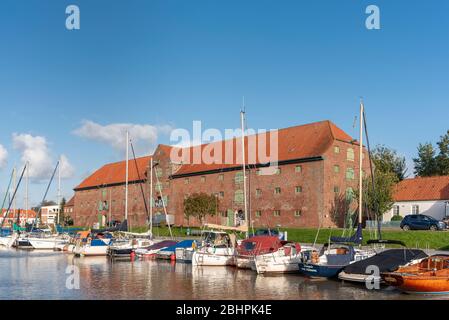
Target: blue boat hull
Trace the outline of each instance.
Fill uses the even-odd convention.
[[[324,278],[331,278],[335,277],[343,270],[344,266],[331,266],[319,265],[307,263],[299,263],[299,270],[301,274],[311,277]]]

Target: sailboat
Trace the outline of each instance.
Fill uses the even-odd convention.
[[[235,258],[236,252],[235,248],[237,243],[235,234],[229,234],[224,231],[241,232],[245,232],[247,239],[249,234],[248,221],[247,188],[246,166],[245,147],[245,117],[244,105],[240,113],[242,137],[241,135],[243,183],[244,203],[244,210],[245,222],[237,227],[231,227],[212,224],[206,224],[205,227],[208,231],[203,232],[203,237],[201,245],[192,255],[192,266],[226,266],[230,265],[235,266],[236,262]]]
[[[347,238],[341,237],[331,237],[328,243],[323,246],[320,252],[313,250],[304,253],[304,258],[299,264],[299,269],[302,274],[312,277],[318,277],[331,278],[336,276],[347,266],[355,262],[366,259],[375,255],[375,251],[356,248],[353,244],[357,245],[361,245],[363,239],[362,232],[363,191],[363,134],[364,106],[362,101],[360,104],[360,130],[359,153],[359,199],[358,209],[359,213],[356,233],[351,237]]]
[[[4,230],[3,226],[9,214],[9,209],[4,212],[4,215],[3,213],[3,209],[7,199],[11,185],[15,179],[15,169],[13,169],[5,194],[1,208],[2,208],[2,212],[3,216],[2,218],[2,222],[0,226],[0,245],[9,248],[13,245],[16,239],[17,235],[11,230],[6,228]]]

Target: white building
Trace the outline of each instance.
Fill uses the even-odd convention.
[[[384,215],[384,221],[390,221],[394,215],[399,215],[403,217],[410,214],[422,214],[430,216],[440,220],[449,215],[449,176],[441,176],[437,177],[430,177],[409,179],[405,179],[396,186],[394,193],[395,204],[391,210]]]
[[[47,224],[52,224],[57,223],[57,219],[59,211],[59,206],[57,205],[54,205],[50,206],[43,206],[41,209],[41,215],[42,223]]]

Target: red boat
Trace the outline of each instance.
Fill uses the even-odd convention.
[[[412,264],[407,266],[401,267],[395,272],[383,273],[382,276],[383,280],[389,285],[396,287],[404,292],[418,294],[449,294],[449,255],[435,255],[424,259],[418,263]]]
[[[256,236],[243,240],[240,245],[236,249],[236,267],[246,269],[251,269],[251,264],[255,256],[266,254],[278,251],[282,247],[289,242],[285,241],[281,241],[277,236],[270,236],[265,235],[261,236]]]

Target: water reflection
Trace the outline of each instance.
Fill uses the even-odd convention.
[[[154,260],[144,261],[137,260],[133,262],[125,261],[112,262],[106,257],[91,257],[77,258],[72,255],[50,252],[4,250],[0,251],[0,299],[154,299],[178,299],[183,300],[204,299],[228,300],[232,299],[253,300],[286,299],[305,300],[348,299],[352,300],[363,299],[409,299],[424,298],[397,293],[395,290],[367,291],[364,287],[336,281],[313,280],[297,275],[260,276],[250,270],[240,270],[230,267],[193,267],[189,264],[175,264],[169,261],[158,261]],[[80,274],[80,290],[70,290],[66,288],[66,268],[70,265],[78,266]]]

